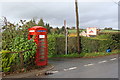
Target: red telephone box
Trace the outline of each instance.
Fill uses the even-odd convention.
[[[42,66],[47,65],[48,61],[48,56],[47,58],[48,53],[48,49],[47,40],[47,29],[43,27],[39,26],[34,26],[34,27],[27,29],[29,30],[28,39],[31,40],[29,39],[34,39],[34,40],[37,45],[36,55],[35,58],[35,62],[37,66]]]

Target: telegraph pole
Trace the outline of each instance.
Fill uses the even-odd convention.
[[[78,45],[77,43],[78,48],[78,52],[80,55],[80,42],[79,29],[79,21],[78,8],[78,2],[79,1],[75,0],[75,5],[76,17],[76,21],[77,33],[77,41]]]
[[[65,32],[65,53],[67,56],[68,46],[67,48],[68,40],[68,36],[67,38],[68,33],[66,25],[66,20],[64,20],[64,24]]]

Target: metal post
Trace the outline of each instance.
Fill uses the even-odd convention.
[[[67,56],[68,52],[67,54],[67,50],[68,46],[67,48],[68,40],[67,35],[68,33],[66,25],[66,20],[64,20],[65,33],[65,53]]]

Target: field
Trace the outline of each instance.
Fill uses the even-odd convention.
[[[68,30],[69,33],[76,33],[78,31],[75,29],[71,30]],[[83,30],[79,30],[80,32],[85,31],[86,31],[84,28]]]
[[[101,30],[101,32],[119,32],[119,30]],[[75,29],[71,29],[73,30],[68,30],[69,33],[76,33],[77,30]],[[79,30],[80,32],[85,31],[87,30],[85,29],[81,30]]]
[[[100,32],[120,32],[117,30],[103,30]]]

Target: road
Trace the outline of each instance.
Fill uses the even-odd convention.
[[[54,65],[56,67],[50,71],[48,71],[54,73],[55,74],[47,75],[39,76],[36,78],[118,78],[118,61],[120,58],[119,59],[118,55],[114,55],[112,56],[108,56],[96,58],[70,58],[68,59],[62,58],[54,60],[49,60],[49,63]]]

